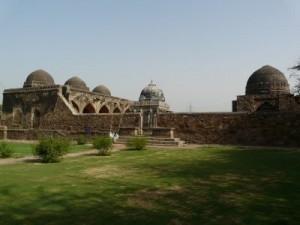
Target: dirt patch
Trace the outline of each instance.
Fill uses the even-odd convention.
[[[37,157],[31,156],[27,156],[29,157],[16,158],[12,158],[0,159],[0,166],[3,165],[10,165],[19,163],[32,162],[30,161],[35,162],[37,161]]]
[[[105,166],[98,167],[86,169],[83,173],[89,176],[96,178],[108,178],[113,177],[128,176],[134,173],[136,171],[126,169],[116,166],[109,165],[105,165]]]
[[[184,189],[180,186],[175,185],[165,189],[153,190],[147,190],[147,189],[139,191],[130,196],[127,200],[127,204],[132,207],[135,207],[147,209],[153,209],[158,208],[159,202],[166,202],[171,205],[175,206],[176,205],[175,201],[174,203],[171,198],[167,198],[171,195],[184,193]]]
[[[39,142],[36,140],[20,140],[8,139],[2,140],[4,139],[0,140],[0,142],[14,143],[27,144],[36,144]]]
[[[137,197],[130,197],[129,199],[128,197],[127,203],[129,206],[134,207],[145,209],[154,209],[155,207],[155,203],[154,205],[153,201],[150,201],[146,199]]]

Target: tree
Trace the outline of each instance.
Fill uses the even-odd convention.
[[[296,95],[300,95],[300,63],[299,61],[296,65],[291,68],[291,70],[294,72],[291,74],[291,78],[292,77],[296,79],[296,83],[294,87],[294,91]]]

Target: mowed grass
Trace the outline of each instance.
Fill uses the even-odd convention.
[[[121,151],[107,157],[91,156],[65,159],[61,163],[49,164],[30,163],[5,166],[0,166],[0,225],[64,225],[68,224],[77,225],[134,225],[160,225],[164,224],[175,225],[185,224],[226,225],[242,224],[249,225],[298,225],[300,220],[300,150],[279,150],[247,149],[235,147],[208,147],[191,150],[167,150]]]
[[[28,143],[14,142],[7,142],[7,143],[10,147],[12,149],[13,153],[12,157],[14,158],[18,158],[26,156],[33,155],[35,144]],[[77,145],[73,144],[75,145],[71,145],[69,151],[67,151],[71,153],[74,152],[78,152],[90,149],[93,148],[86,145]],[[1,144],[1,140],[0,142]]]

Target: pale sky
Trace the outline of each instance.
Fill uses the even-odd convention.
[[[237,0],[96,0],[0,0],[0,89],[21,87],[28,74],[37,69],[43,69],[51,73],[57,84],[62,84],[70,77],[76,75],[82,78],[91,89],[100,84],[108,86],[114,96],[137,100],[142,89],[152,80],[164,91],[166,100],[174,111],[188,111],[191,104],[193,111],[231,111],[231,100],[243,94],[248,77],[257,69],[266,64],[271,65],[281,70],[289,78],[288,68],[294,65],[300,58],[300,0],[253,0],[249,1]]]

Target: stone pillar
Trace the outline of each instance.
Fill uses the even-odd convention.
[[[139,130],[140,129],[136,128],[135,127],[133,135],[136,136],[138,136],[139,132]]]
[[[143,135],[143,111],[141,108],[140,113],[140,122],[139,120],[140,124],[139,128],[140,130],[140,135]]]
[[[170,138],[172,138],[173,140],[174,136],[174,128],[171,128],[170,131]]]
[[[156,128],[157,128],[157,113],[156,111],[153,115],[153,127]]]
[[[7,126],[0,126],[1,137],[3,138],[0,138],[1,139],[6,140],[7,138]]]

